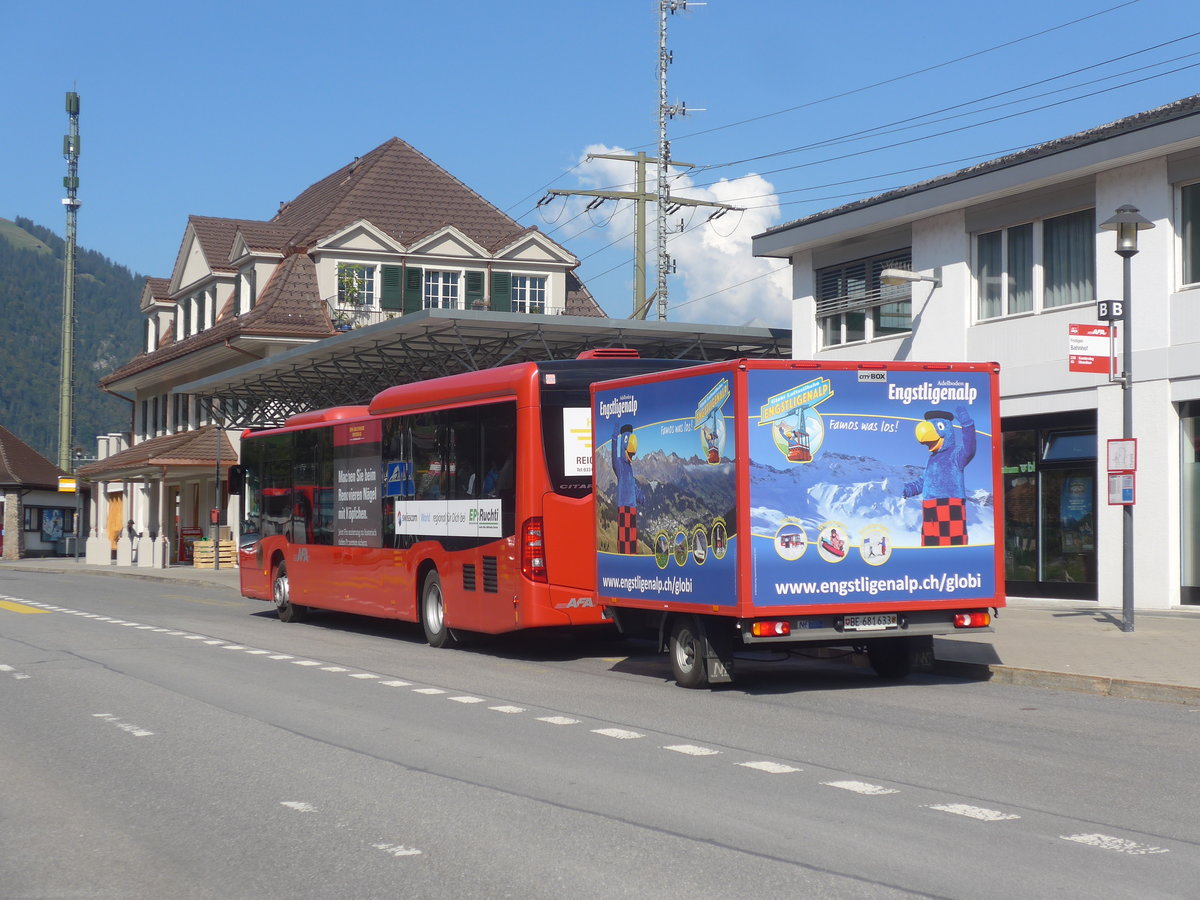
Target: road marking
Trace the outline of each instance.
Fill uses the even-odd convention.
[[[391,687],[406,687],[411,686],[411,683],[403,680],[393,679],[394,680],[381,681],[380,684]]]
[[[439,695],[447,693],[445,690],[437,688],[418,688],[413,691],[418,694],[431,695]]]
[[[341,673],[349,671],[347,668],[338,666],[324,666],[321,670],[326,672]]]
[[[787,765],[769,761],[754,761],[752,762],[743,762],[737,764],[740,766],[773,774],[781,774],[792,773],[802,771],[801,769]]]
[[[661,748],[667,750],[693,756],[705,756],[718,755],[721,751],[709,748],[687,744],[682,744],[678,745],[668,745]]]
[[[396,844],[384,843],[372,844],[373,848],[381,850],[395,857],[401,857],[421,855],[422,851],[418,849]]]
[[[592,729],[592,733],[595,733],[604,736],[622,740],[628,740],[642,738],[644,735],[634,731],[615,728],[602,728],[600,729]]]
[[[380,676],[372,673],[356,673],[347,676],[351,678],[361,680],[375,680],[380,678]]]
[[[496,706],[488,707],[489,710],[509,714],[517,714],[525,712],[525,708],[512,705],[500,705]]]
[[[321,661],[307,660],[292,660],[292,664],[293,664],[305,667],[316,667],[322,665]]]
[[[109,713],[97,713],[92,716],[107,721],[124,731],[131,734],[136,737],[151,736],[155,733],[134,724],[119,721],[116,715]]]
[[[1162,848],[1139,844],[1135,842],[1120,838],[1096,833],[1090,834],[1063,835],[1059,838],[1108,850],[1134,855],[1160,854],[1169,852],[1168,848]]]
[[[9,612],[18,612],[27,614],[34,613],[48,613],[50,610],[36,610],[31,606],[25,606],[25,604],[16,604],[11,600],[0,600],[0,610],[6,610]]]
[[[31,676],[25,673],[17,671],[15,668],[9,665],[0,664],[0,672],[11,673],[14,679],[19,680],[29,679]]]
[[[575,719],[563,716],[549,716],[545,717],[540,717],[536,720],[553,725],[568,725],[579,724],[580,720]]]
[[[226,644],[221,648],[228,650],[249,650],[250,648],[242,645],[232,644]]]
[[[296,811],[306,813],[316,811],[316,807],[306,802],[298,801],[281,801],[281,805]]]
[[[464,704],[475,704],[484,702],[486,701],[482,698],[471,696],[455,696],[447,698],[452,701]]]
[[[899,793],[898,790],[888,788],[868,783],[856,781],[831,781],[829,782],[820,782],[824,785],[833,787],[865,795],[882,795]]]
[[[1012,814],[1007,814],[999,811],[962,804],[933,804],[924,806],[931,809],[972,818],[982,821],[998,821],[1019,819],[1020,815]]]

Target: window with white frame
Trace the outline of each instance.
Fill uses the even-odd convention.
[[[338,306],[375,306],[375,266],[356,263],[337,263]]]
[[[1179,233],[1181,242],[1182,272],[1182,280],[1184,285],[1194,285],[1200,282],[1200,182],[1182,186],[1180,193]]]
[[[547,280],[545,276],[530,276],[513,274],[511,278],[511,308],[513,312],[520,312],[540,314],[546,312],[546,284]]]
[[[978,234],[975,243],[979,319],[990,319],[1095,301],[1095,255],[1096,229],[1094,208],[1064,215],[1050,217]]]
[[[899,250],[825,267],[816,271],[816,317],[823,347],[873,340],[912,330],[911,285],[883,285],[880,276],[884,268],[910,269],[912,264],[910,250]]]
[[[424,308],[431,309],[435,308],[454,309],[460,309],[459,296],[459,272],[426,270],[424,274]]]

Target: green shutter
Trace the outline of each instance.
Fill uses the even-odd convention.
[[[511,301],[511,273],[503,272],[493,272],[491,276],[491,310],[501,312],[511,312],[512,308]]]
[[[402,271],[401,267],[392,265],[382,265],[382,270],[380,303],[381,309],[399,311],[403,309],[403,294]]]
[[[403,312],[408,313],[419,311],[423,308],[423,269],[419,267],[408,267],[405,272],[403,296]]]
[[[475,309],[477,304],[481,307],[484,299],[484,273],[479,271],[466,271],[465,276],[465,309]]]

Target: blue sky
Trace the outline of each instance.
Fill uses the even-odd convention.
[[[65,91],[81,96],[79,242],[144,275],[169,276],[189,214],[268,220],[282,201],[391,137],[400,136],[521,223],[538,225],[583,260],[579,274],[611,316],[626,316],[632,305],[632,210],[627,202],[585,211],[580,199],[535,206],[547,187],[631,189],[629,164],[582,161],[588,152],[657,152],[658,1],[638,0],[420,3],[368,0],[344,7],[305,0],[184,4],[64,1],[6,7],[0,45],[10,84],[0,99],[0,218],[23,216],[63,234]],[[1001,4],[953,0],[801,2],[797,0],[711,0],[669,16],[669,101],[698,111],[669,121],[672,156],[697,168],[673,170],[672,192],[745,207],[708,224],[705,211],[682,210],[670,216],[677,273],[670,278],[670,320],[788,325],[788,281],[778,260],[753,260],[749,238],[771,226],[1092,127],[1200,92],[1200,26],[1194,0],[1013,0]]]

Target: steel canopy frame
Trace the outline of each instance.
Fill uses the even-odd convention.
[[[735,327],[664,322],[431,309],[412,313],[300,347],[173,388],[173,393],[195,395],[214,418],[227,428],[271,427],[300,412],[340,405],[366,404],[380,390],[397,384],[524,361],[573,358],[585,350],[606,347],[636,348],[643,357],[713,361],[742,357],[791,358],[791,332],[786,329]]]

